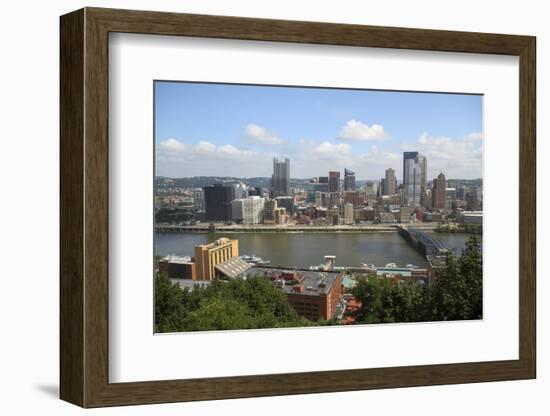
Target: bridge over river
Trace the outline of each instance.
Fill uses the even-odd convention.
[[[400,235],[402,236],[418,250],[423,256],[439,256],[444,255],[450,251],[450,249],[442,240],[430,233],[425,232],[424,230],[417,227],[402,225],[398,227]]]

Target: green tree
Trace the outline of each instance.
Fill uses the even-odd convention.
[[[388,279],[381,279],[375,276],[359,280],[352,293],[361,303],[361,307],[355,313],[356,323],[407,322],[482,319],[482,255],[480,247],[480,237],[476,234],[472,234],[460,258],[449,253],[446,267],[439,273],[437,278],[427,288],[413,281],[394,284]]]
[[[183,330],[184,326],[183,319],[186,313],[183,303],[183,292],[178,285],[174,285],[165,273],[157,273],[155,277],[155,328],[156,332],[177,332]]]
[[[479,236],[474,234],[470,237],[462,254],[459,258],[449,253],[446,267],[432,284],[429,289],[429,301],[432,320],[457,320],[478,319],[482,318],[482,256]]]
[[[200,304],[199,308],[189,313],[184,320],[184,328],[188,331],[217,330],[240,329],[245,329],[250,328],[251,321],[249,313],[245,305],[243,305],[234,300],[224,299],[221,297],[204,298]]]
[[[359,279],[352,292],[356,299],[361,302],[361,306],[355,313],[356,322],[367,323],[380,323],[395,322],[394,309],[394,304],[392,283],[387,279],[381,279],[375,276]]]
[[[156,281],[156,327],[159,332],[216,330],[289,327],[319,325],[324,322],[314,323],[298,315],[288,302],[286,294],[275,287],[273,283],[262,277],[253,277],[246,279],[232,279],[228,281],[213,281],[209,286],[203,287],[195,286],[193,290],[181,289],[176,285],[172,285],[167,276],[162,274],[157,274]]]

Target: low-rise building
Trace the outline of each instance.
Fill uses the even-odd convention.
[[[209,244],[195,246],[196,279],[201,280],[214,280],[216,277],[216,265],[222,263],[231,258],[239,256],[238,244],[238,240],[233,240],[226,238],[221,238]]]
[[[381,223],[394,223],[395,221],[395,217],[392,213],[386,212],[381,212],[378,214]]]
[[[184,257],[175,255],[168,255],[159,260],[158,265],[159,272],[167,274],[170,278],[181,279],[187,279],[196,280],[196,270],[195,263],[191,257],[187,256]]]
[[[288,220],[288,215],[285,208],[284,207],[280,207],[275,209],[275,224],[280,225],[281,225],[285,224]]]
[[[246,272],[250,276],[262,276],[270,280],[281,290],[286,293],[289,303],[296,311],[300,315],[312,321],[325,320],[332,319],[336,313],[343,293],[342,284],[342,274],[338,272],[318,271],[307,271],[288,269],[254,268]]]
[[[354,223],[354,205],[351,203],[346,203],[344,206],[344,220],[346,225],[353,225]]]
[[[411,216],[413,211],[411,207],[407,206],[402,206],[399,211],[399,215],[398,219],[400,223],[409,223],[411,220]]]
[[[456,217],[457,221],[466,224],[477,224],[481,225],[483,222],[483,211],[467,211],[457,210]]]

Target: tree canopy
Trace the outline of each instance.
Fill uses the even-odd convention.
[[[359,279],[353,290],[353,294],[362,305],[354,314],[356,323],[418,322],[423,321],[462,320],[482,319],[482,256],[479,236],[474,234],[470,238],[461,256],[457,257],[449,253],[446,267],[441,271],[431,284],[426,286],[413,282],[408,282],[396,284],[387,279],[381,279],[375,276],[367,278]]]
[[[182,289],[176,284],[172,284],[169,278],[163,273],[157,273],[155,287],[156,307],[155,324],[158,332],[169,332],[215,330],[272,328],[282,327],[307,326],[315,324],[299,316],[288,302],[286,295],[278,289],[269,281],[261,277],[253,277],[245,279],[234,279],[227,281],[213,281],[209,286],[203,287],[196,286],[193,290]]]

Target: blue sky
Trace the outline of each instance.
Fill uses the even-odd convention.
[[[383,176],[385,168],[392,167],[401,175],[402,151],[417,150],[428,156],[428,177],[436,176],[441,170],[449,177],[474,178],[481,177],[482,147],[482,96],[468,95],[264,86],[173,82],[156,82],[155,84],[155,137],[157,153],[157,175],[177,177],[206,175],[250,177],[271,175],[271,160],[273,156],[288,156],[291,160],[291,176],[304,178],[323,175],[329,170],[354,169],[359,179],[378,179]]]

